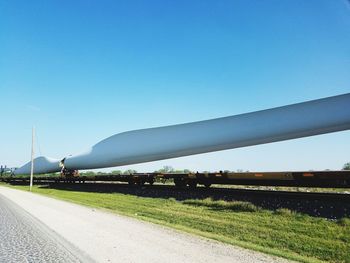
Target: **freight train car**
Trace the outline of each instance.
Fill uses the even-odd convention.
[[[87,176],[81,175],[76,171],[67,171],[59,176],[43,176],[34,178],[34,183],[42,184],[49,183],[83,183],[87,182],[91,183],[102,182],[106,183],[119,182],[124,182],[133,185],[143,186],[145,184],[153,185],[154,181],[163,182],[173,182],[176,187],[185,187],[194,188],[200,185],[208,188],[212,185],[244,185],[267,186],[308,187],[341,188],[350,188],[350,171],[301,171],[279,172],[230,172],[202,173],[198,172],[194,173],[147,173],[119,174],[102,174],[94,176]],[[6,182],[24,184],[29,183],[29,177],[20,177],[13,176],[9,177],[3,177],[2,180]]]

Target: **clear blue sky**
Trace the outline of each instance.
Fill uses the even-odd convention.
[[[104,138],[123,131],[215,118],[350,92],[350,3],[344,0],[234,1],[84,1],[14,1],[0,2],[0,88],[1,104],[0,163],[18,167],[30,159],[31,127],[36,126],[41,154],[59,158],[82,151]],[[134,168],[140,171],[151,171],[164,165],[197,170],[218,170],[222,169],[267,170],[338,169],[349,159],[350,131],[295,140],[124,167],[122,169]]]

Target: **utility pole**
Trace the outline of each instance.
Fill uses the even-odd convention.
[[[30,184],[30,191],[32,191],[33,182],[33,178],[34,164],[34,139],[35,129],[33,125],[32,132],[32,142],[31,159],[31,167]]]

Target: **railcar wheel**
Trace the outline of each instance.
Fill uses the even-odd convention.
[[[135,185],[135,181],[131,179],[131,180],[128,181],[128,184],[131,186]]]
[[[140,180],[135,183],[139,186],[144,186],[145,182],[146,181]]]
[[[174,181],[175,186],[178,188],[182,188],[186,186],[186,183],[181,179],[175,178]]]
[[[197,187],[197,182],[195,181],[192,181],[188,182],[188,184],[189,188],[194,189]]]
[[[208,188],[206,189],[210,188],[211,184],[212,183],[206,183],[204,184],[205,188]]]

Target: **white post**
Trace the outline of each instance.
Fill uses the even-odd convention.
[[[35,129],[33,125],[32,132],[32,143],[31,160],[31,167],[30,184],[30,191],[32,191],[33,182],[33,178],[34,164],[34,139]]]

